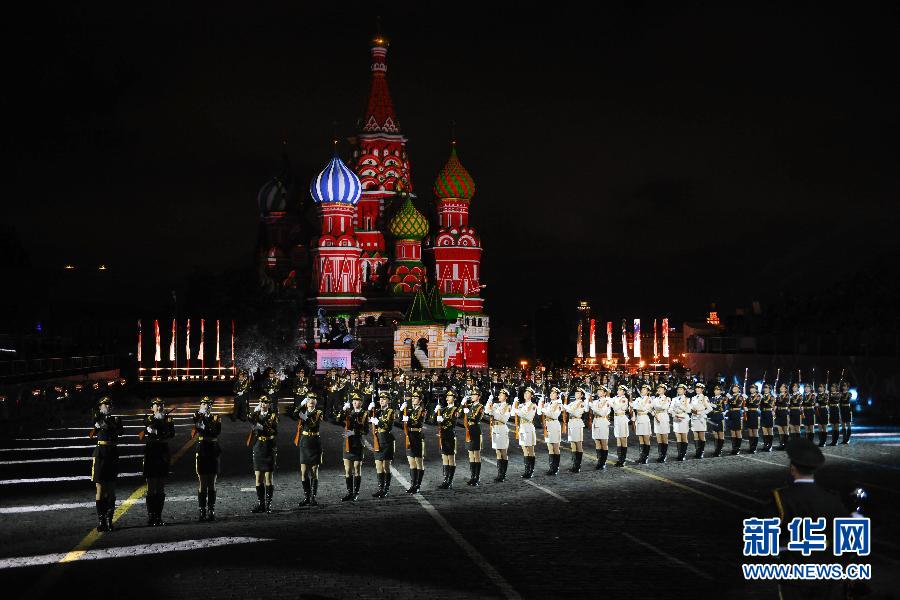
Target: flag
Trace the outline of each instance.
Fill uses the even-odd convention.
[[[653,353],[654,361],[658,357],[658,353],[657,330],[657,320],[655,317],[653,327]]]
[[[205,319],[201,318],[201,322],[200,341],[197,358],[202,361],[204,357],[204,346],[205,324]]]
[[[596,333],[596,319],[590,319],[590,331],[589,352],[590,358],[596,358],[596,339],[595,341]]]
[[[634,356],[637,360],[641,358],[641,323],[640,319],[634,319],[633,340]]]
[[[137,326],[137,331],[138,335],[137,337],[138,341],[137,346],[137,360],[139,367],[142,359],[142,326],[141,321],[142,320],[138,319]]]
[[[161,345],[159,324],[158,320],[154,320],[155,338],[155,356],[154,360],[158,363],[161,359]]]
[[[220,321],[218,318],[216,321],[216,357],[217,365],[220,360]]]
[[[186,340],[185,353],[188,363],[191,355],[190,346],[190,319],[188,318],[186,322]]]
[[[627,323],[626,319],[622,319],[622,324],[621,331],[623,360],[627,361],[629,359],[627,337]]]
[[[612,334],[612,322],[607,322],[606,330],[607,340],[607,360],[612,362],[613,349]]]
[[[583,357],[583,321],[579,320],[577,327],[577,340],[576,355],[579,359]]]
[[[173,317],[172,323],[171,338],[169,349],[169,359],[173,364],[175,361],[175,354],[176,332],[176,322]]]
[[[662,349],[663,357],[668,358],[670,354],[669,347],[669,325],[668,318],[662,318],[662,332],[663,336],[662,345]]]

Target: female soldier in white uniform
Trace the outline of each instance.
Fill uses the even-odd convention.
[[[689,405],[691,414],[690,423],[691,430],[694,434],[695,445],[696,447],[695,458],[700,459],[704,458],[705,440],[705,435],[707,428],[707,414],[712,411],[712,406],[708,399],[704,394],[705,385],[699,382],[695,384],[695,394],[691,399]]]
[[[678,384],[676,391],[676,396],[671,402],[668,412],[672,416],[673,428],[678,446],[678,453],[677,460],[682,461],[685,459],[688,445],[689,420],[690,412],[688,399],[684,395],[686,388],[685,384]]]
[[[534,391],[531,387],[527,387],[523,392],[524,402],[515,407],[514,413],[518,420],[518,440],[524,454],[525,470],[522,476],[524,478],[532,478],[535,466],[535,455],[536,433],[535,427],[533,422],[537,413],[537,407],[532,401]]]
[[[635,432],[638,437],[640,446],[640,452],[638,463],[643,464],[647,464],[650,448],[650,438],[652,434],[650,418],[649,414],[652,408],[652,400],[649,395],[650,389],[649,384],[645,383],[641,385],[640,396],[631,402],[631,407],[634,414]]]
[[[628,413],[629,405],[629,401],[625,394],[628,388],[624,385],[619,385],[617,391],[617,396],[609,401],[609,405],[614,415],[613,426],[613,434],[616,439],[617,447],[618,459],[614,466],[620,467],[624,466],[627,456],[627,452],[629,429],[629,418]]]
[[[601,470],[605,468],[608,455],[608,443],[610,422],[608,417],[611,411],[609,404],[609,388],[602,384],[598,389],[598,398],[591,403],[592,419],[591,434],[594,441],[597,454],[597,460],[596,469]]]
[[[652,405],[651,413],[653,417],[654,428],[656,435],[658,451],[658,457],[656,462],[661,463],[666,462],[669,437],[671,430],[669,411],[671,400],[666,394],[667,388],[666,384],[661,383],[657,385],[657,394],[652,400]]]
[[[555,476],[559,473],[560,457],[561,429],[560,416],[564,410],[559,396],[561,391],[556,386],[550,389],[549,400],[545,403],[542,398],[538,405],[537,414],[541,416],[544,433],[544,438],[548,451],[549,470],[545,473],[550,476]]]
[[[506,388],[501,388],[498,392],[496,402],[490,397],[485,409],[490,418],[491,428],[491,438],[492,446],[495,451],[498,465],[498,474],[494,481],[501,482],[505,480],[508,465],[509,429],[507,423],[511,415],[508,399],[509,393]]]
[[[589,410],[584,400],[588,393],[583,387],[578,387],[575,392],[575,399],[564,407],[568,415],[568,421],[567,425],[568,433],[568,440],[571,444],[571,449],[573,453],[573,464],[569,471],[573,473],[580,472],[583,456],[584,423],[582,418],[585,412]]]

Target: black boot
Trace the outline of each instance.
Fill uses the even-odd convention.
[[[102,532],[108,531],[108,526],[106,506],[106,500],[102,498],[99,500],[95,500],[97,516],[98,516],[98,522],[97,531]]]
[[[732,448],[730,454],[732,455],[736,455],[740,454],[740,446],[742,442],[741,438],[732,437],[731,440],[732,444]]]
[[[216,493],[216,489],[208,489],[207,516],[207,522],[214,522],[216,519],[215,513]]]
[[[774,437],[770,434],[763,435],[764,444],[763,451],[766,452],[772,452],[773,441]]]
[[[423,481],[424,475],[424,469],[420,469],[416,471],[417,475],[415,486],[415,493],[419,493]]]
[[[310,506],[317,506],[318,504],[317,500],[318,482],[317,478],[311,480],[311,487]]]
[[[476,462],[469,462],[470,470],[470,479],[466,481],[466,486],[471,486],[475,485],[475,468]]]
[[[559,455],[553,454],[549,454],[548,458],[549,466],[548,471],[547,469],[546,475],[551,476],[557,476],[559,468],[555,461],[559,458]]]
[[[808,441],[813,442],[814,442],[814,438],[815,436],[813,431],[811,427],[808,427],[806,431],[806,437]]]
[[[265,509],[266,513],[272,513],[272,502],[274,494],[274,485],[265,486]]]
[[[353,476],[345,477],[345,484],[347,489],[347,493],[341,498],[341,502],[347,502],[352,501],[354,493]]]
[[[381,497],[383,498],[389,495],[390,487],[392,476],[390,470],[386,470],[384,474],[384,479],[385,481],[383,493]]]
[[[818,446],[820,447],[824,447],[826,443],[827,433],[824,429],[820,429],[818,432]]]
[[[845,429],[844,432],[841,444],[844,445],[849,444],[849,441],[852,433],[851,432],[851,426],[848,425]]]
[[[688,442],[678,442],[678,452],[677,461],[683,461],[685,460],[688,447]]]
[[[494,480],[496,482],[501,482],[505,481],[508,464],[508,459],[498,459],[498,473]]]
[[[206,508],[207,500],[207,494],[204,490],[198,493],[198,497],[199,513],[198,521],[203,522],[207,521],[207,512]]]
[[[695,459],[704,459],[705,440],[695,440],[696,449],[695,454]]]
[[[603,453],[603,450],[597,447],[596,452],[596,459],[595,470],[602,470],[604,466],[602,457]]]
[[[574,457],[573,464],[569,471],[573,473],[579,473],[581,469],[581,465],[583,457],[583,452],[574,452]]]
[[[116,502],[116,498],[114,494],[113,496],[108,496],[105,500],[106,518],[108,531],[114,531],[114,518]]]
[[[618,459],[614,466],[619,467],[623,467],[626,461],[627,453],[627,446],[617,446],[617,457]]]
[[[785,451],[786,449],[786,437],[784,433],[778,433],[779,442],[779,446],[775,450],[781,451]]]
[[[721,457],[724,443],[724,439],[716,438],[714,446],[714,452],[713,457]]]
[[[145,499],[146,508],[148,517],[147,524],[149,526],[155,526],[155,509],[156,497],[155,493],[150,493],[148,492]]]
[[[667,458],[667,454],[669,445],[668,443],[662,443],[658,444],[658,448],[659,456],[656,462],[659,463],[665,463]]]
[[[536,456],[531,456],[527,458],[527,478],[532,478],[536,467]],[[558,470],[558,461],[555,466]],[[557,455],[557,461],[559,460],[559,455]]]
[[[836,429],[832,429],[831,434],[831,440],[829,444],[827,445],[832,446],[836,446],[838,441],[839,434],[839,430],[835,428]]]
[[[162,526],[166,524],[162,518],[162,513],[165,501],[166,495],[163,491],[162,493],[157,494],[156,507],[156,519],[154,525],[158,526]]]
[[[377,491],[372,494],[372,497],[377,498],[382,498],[384,495],[385,477],[385,473],[377,473],[378,487]]]
[[[473,487],[480,487],[480,480],[481,462],[474,463],[475,473],[473,484],[472,483]]]
[[[258,501],[257,505],[250,512],[256,513],[260,513],[265,512],[265,497],[264,486],[260,485],[256,485],[256,489]]]
[[[442,467],[442,471],[443,479],[441,484],[439,484],[438,489],[444,490],[449,488],[449,482],[448,484],[449,474],[449,465],[444,464]]]
[[[353,496],[352,501],[358,501],[359,497],[359,493],[361,485],[361,476],[354,476],[354,492]]]
[[[446,489],[452,489],[452,485],[455,473],[456,467],[455,465],[449,465],[448,468],[447,486]]]
[[[311,489],[311,485],[309,480],[303,479],[301,483],[304,493],[304,497],[298,504],[298,508],[301,508],[310,505]]]
[[[758,435],[749,439],[749,451],[748,449],[749,454],[756,454],[759,439]]]
[[[407,494],[411,494],[415,493],[416,486],[418,474],[417,470],[413,468],[410,468],[410,487],[406,491]]]
[[[639,461],[640,464],[648,464],[649,459],[649,455],[651,447],[650,444],[641,444],[641,451]]]

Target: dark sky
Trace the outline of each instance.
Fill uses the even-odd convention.
[[[195,268],[220,270],[249,260],[257,233],[256,191],[278,169],[283,138],[299,179],[305,182],[327,161],[334,120],[341,136],[352,135],[364,109],[369,83],[369,43],[378,14],[390,42],[389,85],[408,144],[419,204],[432,201],[431,182],[447,156],[450,124],[454,120],[461,159],[477,181],[471,222],[483,235],[487,309],[508,323],[527,316],[540,300],[556,297],[571,305],[578,295],[591,299],[601,319],[670,314],[695,318],[711,303],[748,303],[802,277],[806,288],[852,270],[878,253],[897,249],[890,215],[898,201],[898,6],[894,3],[859,3],[828,13],[820,3],[730,6],[713,3],[615,3],[588,11],[586,3],[551,3],[548,11],[523,10],[518,3],[339,3],[340,9],[310,8],[324,3],[288,2],[262,8],[129,2],[110,7],[46,6],[7,22],[5,83],[0,97],[8,168],[2,217],[16,226],[36,266],[106,262],[122,277],[170,286]]]

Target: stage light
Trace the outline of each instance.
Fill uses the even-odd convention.
[[[74,270],[76,267],[74,265],[70,264],[66,264],[64,267],[65,270]]]
[[[98,270],[103,271],[107,270],[107,268],[105,264],[101,264],[98,266]]]

